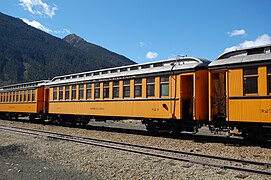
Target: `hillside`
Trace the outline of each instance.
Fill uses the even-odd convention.
[[[65,74],[91,70],[118,66],[123,65],[134,64],[134,62],[123,56],[112,52],[101,47],[87,42],[81,38],[75,35],[69,35],[62,40],[28,25],[18,18],[14,18],[1,13],[0,14],[0,85],[13,84],[11,83],[25,82],[43,79],[50,79],[55,76]]]
[[[90,43],[86,41],[80,37],[74,34],[69,34],[71,35],[66,36],[63,40],[70,44],[73,47],[77,48],[82,51],[90,57],[95,57],[96,62],[99,63],[99,60],[103,60],[110,64],[111,64],[114,66],[119,66],[129,64],[134,64],[134,62],[123,56],[110,51],[104,48],[94,44]]]

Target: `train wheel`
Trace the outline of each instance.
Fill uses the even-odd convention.
[[[244,129],[243,128],[242,134],[243,138],[249,141],[257,142],[259,141],[263,141],[264,137],[263,136],[263,129],[260,127],[248,127]]]
[[[148,132],[152,133],[156,132],[156,128],[155,125],[154,125],[150,123],[146,124],[145,125]]]

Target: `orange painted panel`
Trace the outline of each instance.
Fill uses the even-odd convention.
[[[235,99],[237,100],[229,100],[229,121],[233,121],[250,122],[260,122],[271,123],[271,99],[245,99],[239,100]]]
[[[262,67],[258,67],[258,93],[261,96],[266,96],[267,94],[268,87],[267,86],[268,82],[267,84],[267,70],[266,66],[260,66]]]
[[[229,83],[229,96],[243,96],[243,73],[242,69],[230,69],[228,73],[229,79],[228,77]]]
[[[196,71],[195,86],[195,119],[198,120],[204,120],[208,119],[208,71],[206,70]]]
[[[33,103],[0,103],[0,111],[3,112],[10,112],[27,113],[37,113],[37,105],[34,101]]]
[[[134,117],[157,118],[172,118],[174,112],[177,119],[179,118],[179,114],[177,110],[179,107],[177,101],[174,109],[173,101],[167,100],[161,101],[163,100],[141,100],[143,101],[137,100],[139,101],[114,101],[80,102],[49,102],[49,113],[58,114],[72,114],[83,115],[106,116],[111,116],[130,117]]]

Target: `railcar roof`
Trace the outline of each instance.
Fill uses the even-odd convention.
[[[60,76],[54,77],[51,82],[50,82],[46,85],[52,85],[61,83],[69,83],[81,81],[90,81],[94,80],[114,78],[125,77],[133,77],[137,75],[156,73],[170,72],[172,69],[175,70],[185,70],[194,69],[198,67],[207,67],[210,62],[211,61],[209,61],[205,59],[192,57],[183,57],[179,58],[159,61],[155,62],[140,64],[131,65],[118,67],[99,70],[85,72],[79,73]]]
[[[239,49],[221,54],[219,57],[208,65],[209,67],[222,66],[228,66],[238,64],[257,63],[271,61],[271,44],[268,45],[260,46],[255,47]]]
[[[11,85],[7,85],[7,86],[0,87],[0,91],[10,90],[15,89],[25,89],[38,87],[44,85],[48,82],[50,81],[48,80],[42,80],[40,81],[36,81],[24,83],[15,84]]]

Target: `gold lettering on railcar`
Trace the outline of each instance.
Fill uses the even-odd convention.
[[[104,110],[104,108],[90,108],[90,110]]]
[[[159,111],[159,108],[152,108],[152,111]]]
[[[271,109],[260,109],[260,113],[263,114],[271,114]]]

